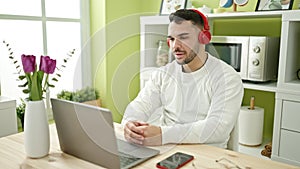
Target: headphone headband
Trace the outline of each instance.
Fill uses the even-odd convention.
[[[200,15],[201,19],[202,18],[204,25],[203,26],[204,30],[208,31],[210,29],[209,26],[208,21],[205,15],[199,11],[195,9],[190,9]]]

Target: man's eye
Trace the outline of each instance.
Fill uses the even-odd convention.
[[[184,36],[179,38],[182,40],[189,38],[185,36]]]

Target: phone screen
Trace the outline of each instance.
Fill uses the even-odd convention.
[[[159,168],[164,169],[177,169],[181,167],[190,161],[194,159],[195,158],[191,155],[185,154],[186,153],[177,152],[176,153],[170,156],[158,163],[157,164],[156,166]]]

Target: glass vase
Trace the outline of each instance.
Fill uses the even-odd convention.
[[[156,63],[158,67],[166,65],[169,61],[169,49],[167,43],[167,41],[161,40],[159,40],[158,43]]]

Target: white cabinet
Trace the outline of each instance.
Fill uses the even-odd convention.
[[[16,101],[3,96],[0,96],[0,137],[12,134],[17,133],[17,125],[16,108]]]
[[[289,93],[293,93],[300,94],[300,81],[297,77],[297,70],[300,69],[300,45],[299,47],[300,39],[300,12],[298,9],[297,11],[285,13],[282,16],[281,48],[280,53],[279,69],[278,90],[280,92]]]
[[[300,11],[298,10],[296,11],[291,11],[282,14],[282,23],[281,42],[279,68],[279,77],[277,87],[275,109],[274,127],[273,132],[273,136],[272,159],[279,161],[288,163],[300,166],[300,147],[299,149],[300,138],[300,81],[297,77],[297,70],[300,69],[300,46],[299,48],[300,40]]]
[[[292,164],[300,166],[300,150],[299,146],[300,140],[300,121],[299,123],[300,115],[300,96],[292,94],[285,93],[281,93],[277,92],[276,95],[276,103],[274,123],[273,137],[272,154],[272,159],[275,160]]]

